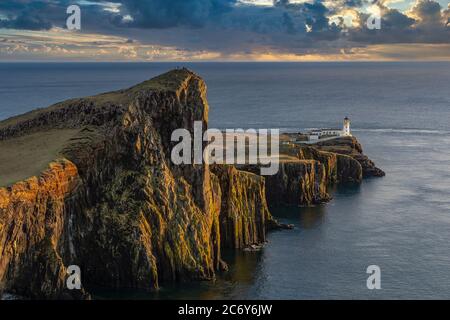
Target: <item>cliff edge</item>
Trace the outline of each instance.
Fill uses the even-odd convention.
[[[194,121],[202,121],[206,131],[208,120],[208,106],[206,98],[206,86],[202,79],[189,70],[182,69],[172,71],[128,89],[80,99],[73,99],[0,122],[0,148],[9,152],[0,161],[0,290],[32,298],[87,298],[89,286],[142,288],[147,289],[157,288],[161,282],[194,279],[213,279],[217,271],[227,268],[221,256],[221,247],[240,248],[265,241],[265,231],[276,224],[268,211],[265,197],[264,179],[251,173],[237,170],[233,168],[211,171],[208,165],[188,165],[176,166],[170,161],[171,133],[178,128],[186,128],[192,133]],[[76,264],[81,270],[82,290],[67,290],[67,267]]]

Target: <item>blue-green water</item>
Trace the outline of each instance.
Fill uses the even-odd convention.
[[[337,126],[347,114],[352,120],[353,132],[363,145],[365,152],[388,174],[383,178],[366,180],[359,186],[341,186],[333,191],[334,198],[330,203],[312,208],[280,208],[271,210],[280,221],[296,224],[295,230],[271,232],[265,249],[258,253],[229,253],[230,271],[215,282],[204,282],[173,287],[163,287],[159,293],[98,291],[98,297],[173,298],[247,298],[251,299],[346,298],[450,298],[450,63],[348,63],[274,64],[216,64],[202,63],[187,65],[206,78],[209,90],[210,125],[221,128],[280,128],[284,130],[298,130],[304,128]],[[0,64],[0,119],[71,97],[83,96],[128,86],[160,73],[176,65],[164,64]],[[370,291],[366,287],[366,267],[374,264],[381,267],[381,290]]]

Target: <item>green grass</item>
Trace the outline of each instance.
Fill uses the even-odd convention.
[[[38,175],[47,168],[49,163],[61,157],[61,151],[68,143],[79,131],[71,129],[59,129],[39,132],[16,138],[0,141],[0,187],[7,186],[19,181]]]
[[[62,156],[61,153],[64,148],[70,145],[69,141],[76,136],[80,138],[90,135],[95,139],[95,133],[80,133],[81,128],[76,130],[70,129],[39,129],[32,131],[32,133],[0,141],[0,186],[6,186],[39,174],[46,169],[49,163]],[[53,105],[47,108],[37,109],[22,115],[16,116],[0,122],[0,130],[35,118],[42,114],[72,106],[76,107],[82,103],[92,103],[94,107],[102,107],[110,105],[126,105],[132,101],[138,92],[145,91],[177,91],[181,85],[192,73],[186,69],[173,70],[154,78],[124,90],[115,91],[84,98],[74,99],[67,100]]]

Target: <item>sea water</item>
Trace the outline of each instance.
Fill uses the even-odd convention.
[[[207,82],[210,107],[210,128],[279,128],[285,132],[324,127],[340,127],[345,115],[351,119],[353,133],[363,145],[364,151],[386,173],[386,177],[365,180],[360,186],[351,185],[335,187],[332,191],[333,199],[330,203],[310,208],[273,208],[272,213],[282,222],[295,224],[295,229],[272,232],[264,249],[259,252],[226,253],[226,259],[230,264],[230,271],[214,281],[175,286],[165,286],[158,292],[96,290],[96,298],[165,298],[322,299],[361,298],[365,299],[402,298],[450,298],[450,63],[198,63],[194,64],[168,63],[76,63],[68,64],[0,63],[0,120],[63,100],[128,87],[175,67],[187,66],[202,76]],[[381,290],[369,290],[366,285],[368,265],[378,265],[381,270]]]

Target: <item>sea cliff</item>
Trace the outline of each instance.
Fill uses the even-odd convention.
[[[231,168],[213,173],[207,165],[192,165],[174,166],[170,160],[170,135],[176,128],[186,128],[192,132],[194,121],[202,121],[207,129],[208,111],[205,82],[193,73],[185,69],[173,71],[129,89],[87,98],[71,100],[0,123],[0,143],[11,142],[24,136],[52,130],[53,134],[59,136],[68,130],[77,131],[61,147],[56,158],[36,176],[12,183],[0,188],[0,285],[3,290],[31,298],[78,298],[87,296],[86,291],[66,290],[66,270],[69,265],[77,265],[81,267],[83,284],[111,287],[157,288],[161,282],[194,279],[213,279],[217,271],[227,267],[221,258],[221,247],[241,248],[251,244],[265,242],[266,227],[276,225],[268,210],[264,195],[264,180],[258,176]]]
[[[361,183],[364,178],[375,177],[381,177],[386,174],[380,169],[364,154],[361,145],[354,136],[341,137],[312,144],[301,143],[284,145],[280,150],[280,164],[278,174],[266,177],[266,196],[269,206],[309,206],[330,201],[332,198],[328,191],[330,185],[344,183]],[[258,166],[252,165],[242,165],[240,169],[255,173],[259,172]]]
[[[330,200],[326,188],[330,183],[349,180],[360,181],[364,165],[370,165],[369,159],[358,157],[358,144],[348,154],[312,149],[295,151],[296,161],[282,164],[278,175],[266,179],[243,168],[221,165],[174,165],[170,159],[172,147],[171,134],[175,129],[184,128],[193,133],[194,121],[202,121],[204,131],[208,126],[208,104],[206,98],[206,85],[200,77],[187,69],[177,69],[128,89],[67,101],[0,122],[0,146],[5,156],[0,159],[0,290],[30,298],[63,299],[85,299],[90,297],[89,287],[157,289],[162,283],[192,280],[209,280],[228,267],[221,254],[223,248],[240,249],[265,242],[267,230],[283,227],[273,219],[268,206],[280,203],[309,204]],[[67,290],[67,268],[72,265],[80,266],[83,289]]]

